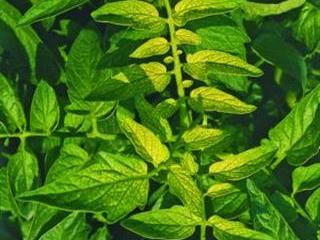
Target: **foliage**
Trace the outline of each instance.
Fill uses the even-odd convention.
[[[284,240],[320,240],[320,224],[320,5],[317,0],[250,1],[246,0],[115,0],[111,1],[67,0],[0,0],[0,239],[53,240],[151,239]]]

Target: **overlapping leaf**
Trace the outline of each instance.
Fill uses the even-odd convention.
[[[35,190],[20,195],[20,199],[45,203],[51,206],[69,210],[79,210],[93,212],[107,212],[109,221],[113,222],[124,216],[137,207],[145,205],[148,191],[148,186],[147,167],[145,163],[138,158],[120,155],[121,154],[112,154],[101,152],[96,156],[95,163],[87,167],[64,176],[53,181]]]

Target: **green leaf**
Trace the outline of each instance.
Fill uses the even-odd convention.
[[[279,3],[266,3],[268,4],[255,2],[248,1],[243,5],[243,9],[250,17],[261,16],[279,15],[299,7],[304,4],[306,0],[285,0]]]
[[[55,226],[60,222],[67,216],[68,216],[68,213],[41,204],[37,204],[34,209],[34,215],[31,221],[32,222],[28,222],[29,226],[25,233],[25,239],[28,240],[38,240],[40,236]]]
[[[37,185],[39,173],[38,164],[36,157],[32,154],[26,151],[20,150],[14,155],[10,156],[7,171],[8,180],[9,186],[9,190],[11,206],[14,212],[28,219],[32,213],[32,205],[28,204],[22,202],[16,201],[16,196],[25,192],[33,189]]]
[[[203,50],[215,50],[223,52],[227,52],[246,60],[246,52],[245,43],[249,43],[250,39],[246,34],[240,24],[235,22],[231,17],[220,15],[189,22],[185,27],[196,33],[201,39],[201,44],[192,46],[188,45],[183,47],[186,53],[191,54]],[[206,82],[209,85],[221,84],[221,83],[232,90],[245,92],[249,85],[247,77],[243,76],[220,74],[213,71],[205,75],[197,80]],[[200,72],[198,76],[202,76]]]
[[[208,222],[212,227],[213,225],[214,232],[214,236],[219,240],[239,240],[237,239],[246,240],[271,240],[274,239],[270,236],[261,232],[256,231],[248,228],[243,224],[241,222],[231,221],[225,219],[218,216],[219,215],[213,215],[208,221]]]
[[[272,204],[264,193],[260,190],[258,188],[253,181],[249,180],[247,182],[247,187],[250,198],[251,205],[250,212],[251,210],[251,215],[253,219],[253,225],[255,229],[270,235],[274,240],[284,240],[282,239],[291,240],[299,240],[298,238],[284,218],[279,212]]]
[[[269,146],[260,146],[245,151],[235,155],[228,157],[222,161],[214,163],[210,166],[209,172],[214,175],[218,177],[222,178],[226,180],[237,181],[248,177],[258,172],[265,167],[269,165],[275,154],[276,150]]]
[[[185,239],[191,236],[195,231],[195,227],[201,224],[201,218],[194,215],[186,208],[180,206],[176,206],[169,209],[163,209],[140,213],[132,216],[122,222],[122,226],[135,233],[141,236],[146,238],[157,239]]]
[[[11,55],[10,60],[11,69],[13,75],[19,74],[19,80],[23,82],[30,82],[35,85],[38,81],[38,79],[42,79],[48,82],[53,83],[64,78],[63,72],[54,55],[40,39],[35,31],[30,27],[17,27],[18,20],[21,16],[20,12],[7,1],[0,1],[0,48],[6,49]]]
[[[199,170],[199,165],[196,160],[197,160],[195,156],[191,153],[187,152],[183,152],[185,153],[180,157],[180,163],[183,169],[190,173],[190,175],[196,175]]]
[[[64,177],[65,175],[72,174],[73,171],[79,170],[84,167],[86,163],[89,159],[89,156],[87,152],[80,147],[74,144],[70,143],[64,145],[61,150],[60,153],[59,157],[58,157],[50,168],[48,174],[47,172],[46,180],[46,184],[50,183],[60,178],[60,177]]]
[[[156,107],[156,114],[158,114],[162,117],[166,119],[171,117],[179,108],[179,104],[178,103],[175,99],[171,98],[169,98],[159,103]]]
[[[307,82],[307,68],[306,63],[303,56],[299,53],[297,49],[287,42],[277,33],[273,32],[274,33],[264,33],[258,36],[254,41],[252,47],[255,53],[259,55],[263,59],[267,62],[281,69],[287,74],[301,83],[303,89],[305,89]]]
[[[181,139],[186,147],[190,150],[202,150],[211,146],[218,144],[225,139],[226,135],[227,134],[223,131],[219,129],[208,128],[201,126],[197,126],[192,129],[188,130],[184,132],[181,138]]]
[[[166,25],[164,19],[160,18],[158,10],[151,4],[143,1],[137,0],[126,0],[122,1],[107,3],[95,11],[91,14],[94,19],[98,22],[109,23],[124,26],[129,26],[135,29],[141,29],[148,30],[152,32],[161,32],[165,29]]]
[[[39,240],[50,240],[54,239],[61,240],[75,240],[73,239],[82,240],[87,240],[89,235],[90,227],[86,222],[85,214],[83,213],[79,213],[75,212],[73,213],[72,213],[62,221],[43,235],[41,236]]]
[[[157,37],[159,38],[155,38],[151,39],[144,43],[133,52],[130,56],[132,58],[146,58],[154,56],[166,54],[170,49],[170,44],[166,39],[162,37]]]
[[[300,13],[299,17],[295,24],[294,31],[296,38],[297,38],[305,43],[309,50],[310,51],[314,51],[320,44],[320,9],[315,7],[311,4],[305,4],[303,8]]]
[[[63,13],[80,6],[89,1],[87,0],[41,0],[43,1],[39,1],[32,6],[24,15],[19,21],[19,25],[28,25],[33,23],[39,21],[53,17]]]
[[[210,73],[232,75],[241,76],[245,76],[260,77],[263,73],[261,70],[254,66],[249,64],[241,58],[234,56],[230,54],[214,50],[203,50],[201,51],[187,55],[187,64],[184,65],[184,70],[193,77],[198,80],[205,80]]]
[[[71,96],[79,99],[83,99],[87,96],[89,92],[93,87],[96,80],[94,77],[99,61],[103,55],[102,40],[98,30],[92,23],[90,23],[82,29],[77,37],[73,43],[68,55],[68,59],[66,65],[66,76],[67,80],[68,92]]]
[[[148,185],[147,166],[143,161],[138,158],[115,154],[99,152],[93,162],[93,164],[75,171],[37,189],[20,195],[20,199],[44,203],[51,206],[69,210],[78,210],[92,212],[105,212],[108,214],[107,219],[111,222],[115,222],[126,215],[137,207],[145,205],[148,193]]]
[[[269,131],[269,137],[272,143],[276,145],[278,149],[277,156],[280,159],[286,158],[291,165],[301,165],[309,159],[319,151],[320,139],[320,109],[319,105],[320,101],[320,85],[315,88],[297,104],[291,112],[277,125]]]
[[[306,210],[307,211],[314,222],[319,225],[320,223],[320,188],[317,188],[308,199],[305,206]]]
[[[30,124],[31,130],[49,133],[54,131],[57,127],[59,120],[60,113],[59,106],[54,89],[44,81],[41,81],[38,85],[36,90],[33,96],[31,108],[30,120]]]
[[[9,196],[9,186],[7,176],[7,168],[5,167],[1,167],[0,170],[0,187],[1,185],[0,192],[0,196],[1,202],[0,207],[0,211],[9,211],[11,210],[11,206]]]
[[[247,194],[241,190],[239,186],[230,183],[224,182],[216,182],[211,186],[209,188],[206,194],[209,198],[208,205],[212,208],[214,213],[220,216],[227,218],[233,218],[237,217],[248,209],[248,205]]]
[[[66,144],[61,148],[59,157],[55,161],[49,170],[46,177],[45,184],[48,184],[75,171],[80,170],[89,159],[88,153],[75,144],[70,143]],[[26,240],[34,240],[38,239],[44,233],[55,226],[69,214],[67,213],[48,206],[47,205],[37,204],[34,215],[29,228],[26,235]]]
[[[95,88],[93,89],[87,99],[94,100],[108,100],[106,101],[115,100],[121,100],[131,98],[141,94],[148,94],[156,92],[162,92],[167,87],[170,82],[171,77],[167,70],[165,66],[159,63],[155,62],[145,64],[137,65],[136,64],[124,67],[112,69],[108,69],[105,71],[100,71],[95,78],[99,80],[95,84]]]
[[[312,190],[320,186],[320,163],[316,163],[309,166],[302,166],[295,169],[292,173],[292,183],[293,193],[296,193],[308,190]]]
[[[160,139],[165,141],[173,139],[172,138],[172,131],[169,123],[168,120],[161,116],[157,109],[155,108],[144,99],[144,97],[138,97],[136,98],[135,99],[135,105],[142,123],[145,126],[151,130],[158,135]]]
[[[188,172],[180,167],[179,165],[172,165],[170,169],[168,176],[168,183],[170,188],[170,192],[175,195],[180,199],[184,206],[188,208],[192,212],[198,216],[203,217],[204,215],[204,202],[202,197],[202,193],[199,189],[194,181]]]
[[[289,223],[291,223],[295,222],[298,216],[295,204],[293,199],[289,196],[282,193],[278,191],[276,191],[276,192],[272,194],[270,199],[273,204],[279,211]]]
[[[256,110],[255,106],[247,104],[241,101],[235,97],[216,88],[212,87],[200,87],[193,90],[192,91],[188,102],[193,109],[200,112],[207,111],[209,112],[213,111],[225,113],[236,114],[247,114],[252,112]]]
[[[201,42],[201,38],[195,33],[189,30],[185,29],[180,29],[176,31],[176,38],[178,42],[178,44],[182,45],[186,44],[187,45],[199,45]]]
[[[170,156],[170,153],[168,149],[159,139],[152,131],[128,117],[122,116],[118,113],[118,122],[120,127],[122,131],[127,137],[134,146],[136,151],[142,158],[156,166],[168,160]]]
[[[107,228],[106,227],[102,227],[98,229],[90,238],[90,240],[111,240],[111,236]]]
[[[15,92],[11,86],[6,78],[0,73],[0,108],[10,121],[12,121],[15,125],[20,131],[24,129],[26,125],[26,121],[25,116],[22,105],[21,104],[17,97]]]
[[[213,184],[207,191],[206,196],[214,198],[220,197],[231,194],[241,192],[241,191],[239,188],[234,185],[230,183],[224,182],[220,182]]]
[[[240,7],[244,0],[231,0],[227,1],[221,0],[200,0],[196,1],[190,0],[180,0],[176,5],[174,9],[175,10],[174,17],[175,21],[178,26],[182,26],[189,21],[210,16],[219,14],[223,14],[234,10]]]

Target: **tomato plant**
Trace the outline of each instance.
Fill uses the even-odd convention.
[[[0,239],[53,240],[151,239],[284,240],[319,240],[320,212],[320,165],[319,161],[320,133],[320,5],[318,0],[249,1],[243,0],[120,0],[116,1],[88,0],[0,0],[0,7],[0,218]]]

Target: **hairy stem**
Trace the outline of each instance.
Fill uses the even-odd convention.
[[[185,91],[183,86],[182,65],[180,60],[177,41],[175,33],[175,25],[174,20],[172,16],[172,11],[171,7],[170,2],[169,0],[164,0],[168,18],[167,17],[167,21],[169,28],[170,37],[172,54],[174,62],[174,66],[173,73],[174,73],[177,86],[177,92],[179,97],[181,101],[180,108],[180,126],[183,128],[187,128],[190,126],[190,122],[188,114],[187,107],[185,99]]]

